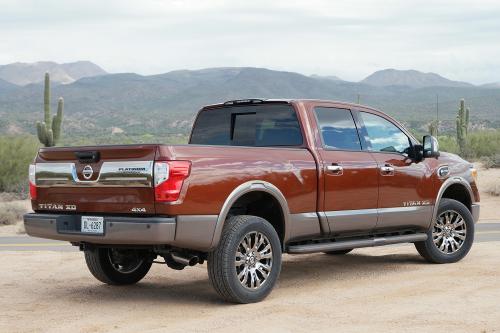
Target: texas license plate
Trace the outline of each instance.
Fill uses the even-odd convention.
[[[83,233],[96,234],[103,234],[104,232],[104,218],[102,217],[88,216],[82,216],[81,219],[81,232]]]

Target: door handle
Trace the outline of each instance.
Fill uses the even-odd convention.
[[[383,165],[385,166],[380,167],[381,174],[384,176],[390,176],[394,175],[394,171],[395,171],[394,167],[390,164]]]
[[[343,173],[343,167],[337,164],[334,164],[326,166],[326,170],[332,174],[337,175],[342,175]]]

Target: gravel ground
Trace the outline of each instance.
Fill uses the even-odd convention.
[[[0,259],[1,274],[0,285],[0,332],[214,332],[226,332],[258,330],[264,332],[310,332],[314,331],[359,332],[500,332],[500,242],[476,243],[467,258],[457,264],[441,265],[426,264],[418,255],[412,245],[404,245],[355,250],[352,254],[336,257],[320,254],[284,257],[284,265],[279,282],[273,293],[262,303],[246,305],[232,305],[221,302],[209,284],[205,265],[174,271],[156,264],[146,278],[135,286],[114,287],[101,284],[89,274],[81,252],[2,252]]]

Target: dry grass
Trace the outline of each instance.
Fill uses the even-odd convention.
[[[23,216],[27,211],[26,207],[24,203],[19,201],[11,201],[9,202],[0,202],[0,225],[11,225],[16,224],[21,221]]]
[[[0,203],[7,202],[9,202],[19,200],[23,200],[27,198],[26,194],[21,193],[7,192],[0,192]]]
[[[493,196],[500,196],[500,180],[494,180],[494,181],[487,185],[486,184],[485,192]]]

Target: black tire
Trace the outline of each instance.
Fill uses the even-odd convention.
[[[226,221],[222,232],[221,239],[215,250],[209,253],[208,258],[208,273],[211,283],[218,294],[226,301],[236,303],[251,303],[263,300],[272,290],[279,276],[281,268],[281,259],[282,253],[280,240],[277,233],[271,224],[260,217],[245,215],[231,217]],[[245,282],[240,282],[237,270],[242,269],[235,266],[238,249],[241,253],[241,243],[246,235],[250,234],[263,235],[271,249],[269,256],[272,260],[271,268],[266,277],[259,275],[265,281],[256,289],[242,285]],[[242,264],[244,268],[246,264]]]
[[[457,262],[466,256],[471,248],[474,240],[474,221],[472,215],[466,206],[460,202],[452,199],[441,199],[436,216],[436,220],[432,221],[432,225],[428,231],[428,237],[426,241],[418,242],[415,243],[415,247],[421,256],[431,263],[436,263],[440,264]],[[433,235],[434,226],[439,216],[448,211],[455,212],[461,216],[465,223],[466,232],[465,239],[459,249],[452,253],[443,253],[434,242]]]
[[[152,261],[148,255],[142,251],[136,250],[122,250],[106,248],[93,248],[95,249],[85,250],[85,258],[88,269],[96,279],[104,283],[112,285],[123,285],[134,284],[141,280],[147,274],[151,267]]]
[[[354,249],[343,249],[345,250],[340,250],[324,252],[325,254],[332,255],[344,255],[349,253]]]

